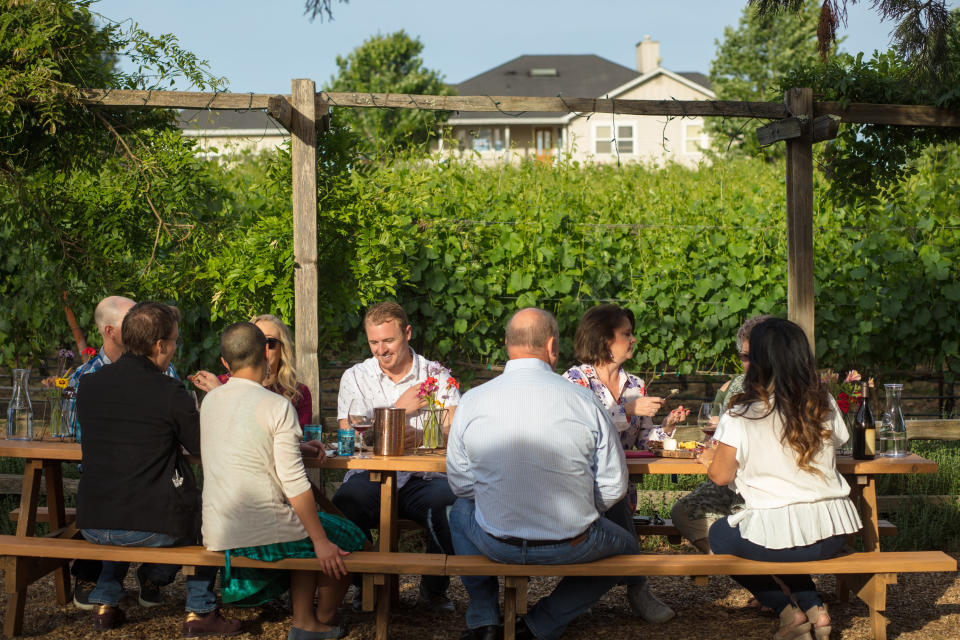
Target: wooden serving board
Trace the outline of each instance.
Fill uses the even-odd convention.
[[[697,452],[692,450],[673,450],[653,449],[653,454],[659,457],[693,459],[697,457]]]

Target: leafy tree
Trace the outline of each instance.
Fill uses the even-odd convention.
[[[220,83],[204,71],[205,63],[179,48],[176,39],[168,35],[153,38],[135,26],[122,28],[116,22],[97,27],[91,15],[89,0],[38,0],[31,2],[0,0],[0,247],[0,291],[5,309],[0,318],[0,362],[27,364],[69,338],[61,307],[64,292],[77,304],[81,323],[90,328],[89,316],[94,302],[108,292],[180,302],[204,295],[192,286],[197,254],[205,250],[206,234],[214,230],[220,187],[173,126],[170,111],[149,109],[89,109],[78,102],[80,87],[147,88],[179,74],[206,88]],[[125,74],[113,63],[118,55],[131,55],[145,73]],[[159,71],[158,76],[146,76],[151,69]]]
[[[884,53],[876,53],[868,60],[861,54],[854,56],[842,54],[808,67],[796,67],[781,78],[781,87],[812,87],[816,94],[826,101],[930,105],[955,109],[960,108],[960,9],[952,11],[952,29],[946,36],[945,72],[939,80],[920,84],[915,83],[915,68],[895,50]],[[932,145],[960,141],[960,127],[903,127],[867,124],[841,125],[837,139],[818,146],[820,165],[831,180],[829,194],[835,201],[850,204],[875,201],[888,186],[914,171],[919,165],[913,161]]]
[[[783,94],[778,81],[779,77],[793,66],[806,67],[817,64],[817,28],[819,13],[818,0],[802,0],[796,13],[779,12],[760,14],[745,6],[736,29],[729,26],[725,28],[722,42],[716,41],[718,49],[710,69],[710,79],[719,100],[762,101],[780,101]],[[722,152],[731,149],[750,155],[760,155],[768,159],[780,158],[783,154],[783,145],[760,148],[754,130],[763,123],[742,118],[708,119],[707,126],[716,149]]]
[[[898,22],[893,35],[895,47],[911,69],[911,76],[905,80],[919,85],[950,73],[952,68],[947,57],[948,40],[955,28],[956,16],[951,17],[944,0],[875,0],[871,3],[883,20],[894,20]],[[846,9],[848,0],[823,0],[819,13],[817,34],[819,50],[823,59],[827,58],[836,42],[836,31],[841,23],[846,24]],[[755,6],[758,15],[770,15],[783,11],[793,11],[802,10],[804,0],[749,0],[749,4]],[[850,0],[852,4],[858,0]]]
[[[412,38],[402,30],[395,33],[371,37],[345,57],[337,56],[338,73],[325,86],[326,91],[443,95],[449,95],[454,92],[443,80],[443,76],[438,72],[424,67],[421,55],[423,45],[418,38]],[[362,140],[364,153],[370,154],[402,148],[421,143],[437,134],[437,124],[446,118],[441,113],[414,109],[381,109],[365,108],[345,111],[340,114],[342,122],[353,128]]]

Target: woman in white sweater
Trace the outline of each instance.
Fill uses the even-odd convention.
[[[731,409],[721,419],[716,432],[717,448],[705,451],[700,459],[708,468],[709,478],[718,485],[730,485],[745,501],[745,509],[713,524],[708,537],[712,551],[756,560],[777,562],[808,561],[833,557],[841,551],[847,535],[860,530],[861,522],[849,495],[849,486],[836,469],[834,447],[847,439],[848,434],[836,404],[820,382],[806,336],[797,324],[773,317],[756,326],[750,334],[751,365],[745,376],[743,392],[731,398]],[[779,613],[780,627],[774,637],[779,640],[830,637],[830,618],[809,575],[782,575],[776,577],[789,588],[796,605],[772,576],[734,576],[759,602]]]

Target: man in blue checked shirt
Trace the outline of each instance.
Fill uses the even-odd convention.
[[[115,361],[122,355],[124,349],[121,336],[121,325],[124,317],[136,302],[123,296],[109,296],[98,303],[94,313],[94,319],[102,339],[102,346],[98,353],[85,363],[76,368],[69,378],[68,387],[73,390],[73,396],[68,402],[68,424],[72,425],[77,442],[81,441],[82,431],[81,426],[76,418],[76,391],[79,387],[80,377],[94,372]],[[75,560],[70,570],[74,578],[73,603],[78,609],[91,610],[95,607],[89,600],[90,593],[96,585],[102,565],[101,561],[91,560]],[[171,363],[166,371],[166,375],[179,379]]]
[[[508,322],[505,341],[509,360],[502,375],[464,394],[454,418],[447,449],[447,479],[457,499],[449,515],[453,545],[458,555],[484,555],[498,562],[518,564],[571,564],[589,562],[613,555],[639,553],[637,537],[600,515],[626,495],[628,474],[615,426],[589,390],[573,385],[554,372],[559,352],[558,327],[553,315],[540,309],[528,308],[518,311]],[[540,600],[517,624],[516,638],[558,639],[570,622],[589,608],[619,581],[617,577],[564,577],[550,595]],[[465,576],[461,578],[470,598],[462,640],[498,640],[501,636],[497,577]]]

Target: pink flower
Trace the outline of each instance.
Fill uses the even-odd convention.
[[[845,379],[843,383],[853,383],[861,381],[861,376],[859,372],[855,370],[850,370]]]

